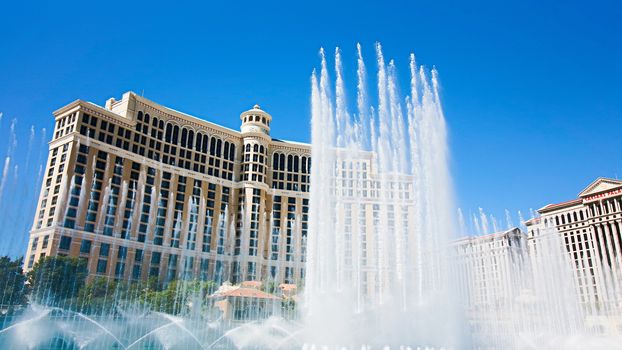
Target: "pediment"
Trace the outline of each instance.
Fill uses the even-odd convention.
[[[585,197],[596,194],[608,191],[619,188],[622,188],[622,181],[614,179],[604,178],[599,178],[593,182],[588,186],[580,193],[579,192],[579,197]]]

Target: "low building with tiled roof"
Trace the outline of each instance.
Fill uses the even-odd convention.
[[[280,305],[282,298],[266,292],[254,287],[255,286],[261,286],[261,282],[257,283],[246,283],[244,282],[240,285],[234,286],[230,284],[224,284],[214,293],[208,297],[214,301],[214,306],[220,310],[223,314],[221,319],[229,321],[242,321],[267,318],[273,314]],[[246,281],[249,282],[257,282],[255,281]]]

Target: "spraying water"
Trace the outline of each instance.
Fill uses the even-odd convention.
[[[352,114],[347,108],[341,54],[337,49],[335,56],[335,80],[333,89],[325,54],[321,51],[321,70],[312,74],[312,149],[314,162],[312,172],[311,213],[306,288],[308,312],[306,320],[306,341],[314,346],[393,346],[421,344],[437,347],[460,346],[462,339],[457,324],[459,313],[452,303],[448,263],[450,234],[456,232],[452,219],[451,184],[447,162],[448,156],[445,123],[439,98],[437,73],[432,71],[431,76],[411,58],[411,94],[405,99],[400,96],[396,65],[393,59],[386,63],[380,44],[376,46],[378,105],[367,106],[366,71],[359,45],[357,49],[357,112]]]

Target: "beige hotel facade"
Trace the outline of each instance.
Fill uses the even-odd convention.
[[[39,199],[24,263],[25,270],[30,270],[37,261],[46,256],[66,255],[87,259],[90,276],[103,276],[120,279],[143,280],[153,276],[164,282],[174,279],[196,278],[217,281],[272,280],[277,283],[296,283],[304,277],[311,159],[310,145],[273,139],[270,135],[271,116],[257,105],[240,115],[241,131],[235,131],[160,105],[132,92],[126,92],[121,100],[109,99],[103,107],[79,99],[54,112],[55,126]]]
[[[553,233],[558,234],[558,241],[563,245],[573,264],[575,277],[583,306],[589,313],[611,316],[619,322],[616,331],[622,333],[622,319],[620,315],[622,308],[622,181],[608,178],[598,178],[579,193],[578,198],[560,203],[547,205],[538,210],[540,216],[526,222],[530,256],[536,256],[540,245]]]

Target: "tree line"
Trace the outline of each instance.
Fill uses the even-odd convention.
[[[31,303],[62,308],[84,313],[114,313],[120,307],[143,307],[153,311],[165,312],[169,314],[180,314],[195,309],[208,307],[208,298],[218,287],[214,281],[186,280],[174,280],[165,284],[158,282],[157,276],[145,281],[133,281],[117,280],[105,277],[95,277],[87,280],[88,271],[85,259],[63,256],[47,257],[40,259],[27,274],[23,270],[23,258],[12,258],[4,255],[0,260],[0,311],[5,315],[10,315]]]

